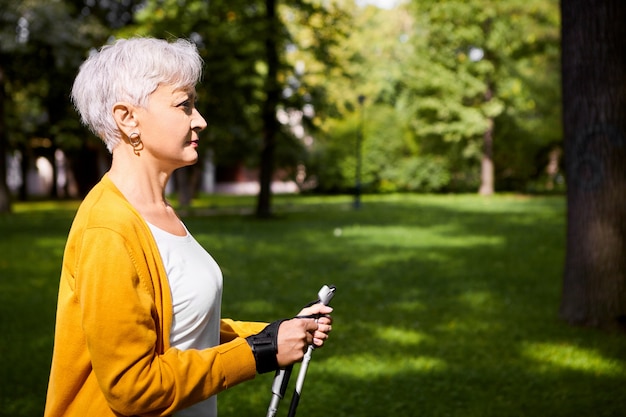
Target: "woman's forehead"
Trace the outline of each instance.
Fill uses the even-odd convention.
[[[157,92],[161,94],[181,95],[183,94],[191,96],[196,96],[196,91],[195,86],[181,86],[170,84],[159,84],[153,94]]]

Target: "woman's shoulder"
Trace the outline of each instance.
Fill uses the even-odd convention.
[[[130,229],[143,228],[147,227],[139,214],[115,186],[111,180],[105,175],[90,191],[82,202],[75,216],[74,223],[82,226],[86,228],[102,227],[122,233],[128,232]]]

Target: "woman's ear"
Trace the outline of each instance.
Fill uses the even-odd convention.
[[[136,118],[136,107],[126,102],[118,102],[113,105],[113,116],[116,123],[120,131],[127,137],[135,130],[138,124]]]

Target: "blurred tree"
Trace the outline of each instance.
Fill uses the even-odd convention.
[[[12,208],[10,191],[7,182],[7,164],[8,156],[7,135],[5,121],[5,102],[6,98],[5,87],[5,78],[3,65],[0,63],[0,213],[6,213],[11,212]]]
[[[347,36],[332,52],[339,62],[335,70],[324,74],[324,81],[328,86],[329,117],[322,123],[322,132],[317,134],[314,146],[312,172],[318,181],[318,190],[329,192],[344,191],[356,186],[357,154],[357,133],[362,129],[362,184],[365,190],[374,191],[382,189],[389,191],[409,188],[397,184],[391,177],[397,178],[395,168],[410,161],[417,151],[416,144],[403,113],[395,108],[398,92],[397,88],[407,69],[409,57],[413,54],[413,47],[408,41],[413,29],[411,16],[403,8],[381,9],[373,6],[359,7],[353,2],[346,2],[343,7],[350,14],[351,26],[345,30]],[[364,104],[359,103],[359,96],[365,96]]]
[[[74,36],[78,31],[78,25],[71,17],[67,5],[62,2],[47,2],[41,1],[17,2],[5,0],[3,16],[3,29],[0,38],[4,77],[3,88],[5,101],[9,104],[2,107],[11,114],[3,113],[2,117],[7,129],[4,140],[4,153],[11,147],[21,149],[23,172],[21,177],[26,178],[26,170],[30,162],[29,157],[36,145],[39,155],[49,159],[54,168],[54,153],[58,145],[56,133],[59,129],[69,105],[67,98],[67,78],[72,76],[71,69],[77,67],[81,54],[78,44],[81,38]],[[27,181],[23,181],[21,197],[25,198],[27,194]],[[53,184],[56,179],[56,170],[53,170]],[[34,142],[32,138],[44,138]],[[52,192],[56,193],[56,187],[52,187]]]
[[[260,169],[263,185],[256,208],[260,216],[270,214],[271,179],[277,170],[288,174],[305,188],[317,182],[320,190],[348,190],[354,183],[357,159],[356,132],[363,128],[363,184],[371,190],[396,191],[456,190],[479,184],[478,166],[485,137],[495,138],[493,162],[500,181],[525,182],[539,175],[559,144],[558,89],[549,87],[557,80],[557,14],[554,2],[514,1],[485,8],[480,1],[421,2],[409,11],[401,6],[387,11],[370,6],[360,8],[351,0],[224,1],[176,0],[79,1],[1,0],[3,6],[0,50],[5,110],[4,125],[0,124],[0,149],[22,147],[26,156],[29,137],[42,136],[71,156],[82,190],[89,189],[94,154],[104,148],[82,129],[66,98],[76,69],[88,49],[104,44],[111,36],[141,35],[191,38],[197,45],[206,63],[205,78],[198,88],[200,109],[209,123],[200,152],[212,152],[219,168],[241,164]],[[197,184],[200,166],[194,167],[190,178],[175,182]],[[366,97],[364,107],[357,104],[360,94]],[[268,19],[267,6],[273,6],[272,19]]]
[[[8,150],[19,149],[21,154],[23,183],[20,194],[22,199],[28,196],[26,172],[34,156],[45,156],[53,167],[52,197],[56,196],[56,151],[61,148],[68,158],[81,195],[85,194],[99,177],[95,158],[102,149],[80,124],[78,118],[69,101],[69,94],[73,80],[79,66],[90,48],[101,45],[110,35],[110,27],[118,27],[127,23],[132,16],[130,12],[137,2],[131,0],[123,2],[66,0],[58,1],[31,0],[27,1],[1,0],[0,57],[2,80],[0,87],[3,98],[0,115],[0,157],[4,163]],[[2,169],[3,174],[0,178],[0,201],[7,201],[6,169]]]
[[[559,112],[545,111],[558,106],[554,75],[558,60],[558,6],[556,1],[531,0],[491,1],[459,1],[449,0],[441,2],[413,2],[413,8],[418,28],[422,28],[423,36],[417,35],[413,38],[415,46],[414,60],[402,81],[400,104],[414,115],[413,125],[423,153],[445,155],[449,160],[449,166],[456,168],[452,178],[466,178],[472,167],[480,160],[479,193],[488,195],[494,192],[496,157],[494,153],[494,140],[508,141],[512,137],[519,136],[543,146],[558,139],[560,132],[556,129],[541,131],[542,137],[523,128],[527,121],[543,118],[544,125],[553,124]],[[504,166],[501,171],[511,171],[520,167]],[[526,155],[523,162],[528,163],[534,156]]]
[[[600,0],[593,2],[581,0],[563,0],[561,5],[562,19],[563,118],[565,138],[568,213],[567,244],[561,308],[561,317],[573,324],[626,329],[626,176],[624,166],[626,159],[626,31],[626,3],[621,0]]]
[[[347,190],[353,182],[356,162],[354,147],[360,110],[356,100],[359,93],[366,96],[363,151],[363,180],[370,191],[464,191],[481,186],[481,162],[485,167],[484,193],[489,193],[498,177],[500,187],[523,189],[532,182],[548,180],[545,168],[557,152],[561,141],[560,116],[558,7],[557,2],[517,1],[486,6],[482,1],[421,2],[386,10],[372,6],[351,8],[352,24],[350,35],[337,51],[342,63],[342,73],[328,73],[329,100],[337,111],[323,126],[324,135],[318,138],[314,154],[320,190]]]
[[[279,55],[282,48],[281,36],[282,23],[277,12],[277,0],[264,0],[265,12],[263,20],[265,28],[263,35],[266,72],[264,83],[265,98],[262,103],[261,116],[263,126],[260,159],[260,190],[257,202],[256,213],[258,217],[267,217],[271,215],[271,187],[274,171],[274,160],[276,152],[276,142],[279,126],[276,113],[278,109],[281,87],[278,78],[280,59]]]

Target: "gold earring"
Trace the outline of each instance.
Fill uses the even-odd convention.
[[[135,155],[139,156],[140,152],[143,148],[143,144],[139,134],[140,133],[134,132],[129,135],[129,141],[132,147],[135,154]]]

